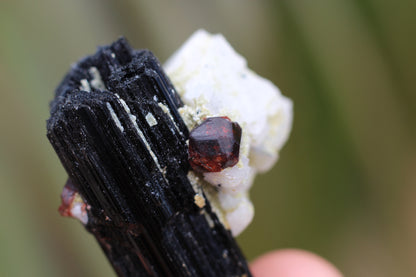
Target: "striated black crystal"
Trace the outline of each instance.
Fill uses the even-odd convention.
[[[187,147],[188,131],[178,112],[182,104],[171,83],[164,73],[158,61],[151,52],[144,50],[133,50],[123,38],[110,45],[99,49],[96,54],[85,58],[73,66],[56,91],[55,99],[51,104],[51,116],[47,123],[47,135],[74,185],[88,206],[88,222],[85,228],[94,235],[119,276],[251,276],[244,258],[230,232],[223,227],[208,202],[201,208],[194,203],[195,192],[187,177],[189,169]]]

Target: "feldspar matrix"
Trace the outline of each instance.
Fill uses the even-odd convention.
[[[196,126],[201,126],[206,119],[212,117],[226,117],[240,125],[242,129],[238,163],[231,167],[224,167],[219,170],[201,170],[201,159],[197,159],[200,164],[192,167],[204,172],[195,174],[191,172],[188,177],[205,189],[205,194],[215,206],[216,210],[224,225],[230,228],[234,236],[238,235],[248,226],[254,215],[253,206],[249,199],[248,193],[256,173],[269,170],[277,160],[279,151],[287,140],[291,129],[293,113],[291,100],[283,96],[277,87],[267,80],[257,75],[248,68],[245,59],[235,52],[222,35],[212,35],[200,29],[187,40],[184,44],[166,63],[164,67],[185,105],[179,110],[190,131]],[[194,154],[191,149],[191,164],[195,163]],[[210,185],[216,188],[211,190]]]

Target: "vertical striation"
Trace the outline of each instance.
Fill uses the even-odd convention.
[[[69,176],[70,182],[85,203],[88,218],[85,228],[94,235],[119,276],[250,276],[246,262],[230,232],[225,229],[211,209],[210,203],[203,199],[200,190],[195,191],[187,177],[189,168],[187,149],[188,130],[177,110],[182,104],[172,85],[151,52],[144,50],[132,50],[123,38],[110,45],[99,49],[96,54],[85,58],[73,66],[56,91],[55,99],[51,104],[51,116],[47,123],[47,135]]]

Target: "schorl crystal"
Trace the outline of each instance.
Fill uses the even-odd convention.
[[[188,131],[177,110],[182,104],[172,85],[164,73],[158,61],[151,52],[145,50],[133,51],[123,38],[110,45],[100,48],[96,54],[85,58],[73,66],[56,91],[55,99],[51,104],[51,116],[47,124],[47,135],[69,176],[74,190],[80,194],[87,207],[88,221],[85,226],[96,238],[119,276],[250,276],[247,264],[231,234],[219,221],[208,202],[204,205],[197,205],[195,198],[196,193],[187,177],[189,168],[187,148]]]

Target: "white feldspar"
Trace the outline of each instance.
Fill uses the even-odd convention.
[[[72,202],[70,206],[70,213],[72,217],[78,219],[81,223],[85,225],[88,223],[88,219],[87,208],[88,207],[82,199],[79,193],[75,193],[75,195]]]
[[[100,73],[96,67],[92,67],[89,69],[89,73],[92,75],[92,79],[90,82],[92,87],[93,87],[100,90],[105,90],[106,88],[104,83],[101,77]]]
[[[156,125],[157,125],[157,121],[155,117],[154,117],[152,113],[149,112],[146,116],[145,118],[150,127],[152,127]]]
[[[216,197],[220,206],[215,208],[223,213],[219,217],[225,219],[224,226],[229,226],[233,235],[236,236],[242,232],[252,220],[254,213],[248,194],[256,173],[269,170],[277,160],[279,151],[287,140],[291,129],[293,113],[291,100],[282,95],[277,87],[269,81],[257,75],[247,67],[246,60],[234,51],[222,35],[212,35],[203,30],[198,30],[184,44],[166,63],[164,67],[185,105],[180,112],[187,126],[191,129],[202,122],[206,117],[219,116],[227,116],[233,121],[238,122],[242,129],[242,138],[240,146],[240,159],[237,165],[216,173],[203,173],[203,180],[217,187]]]

